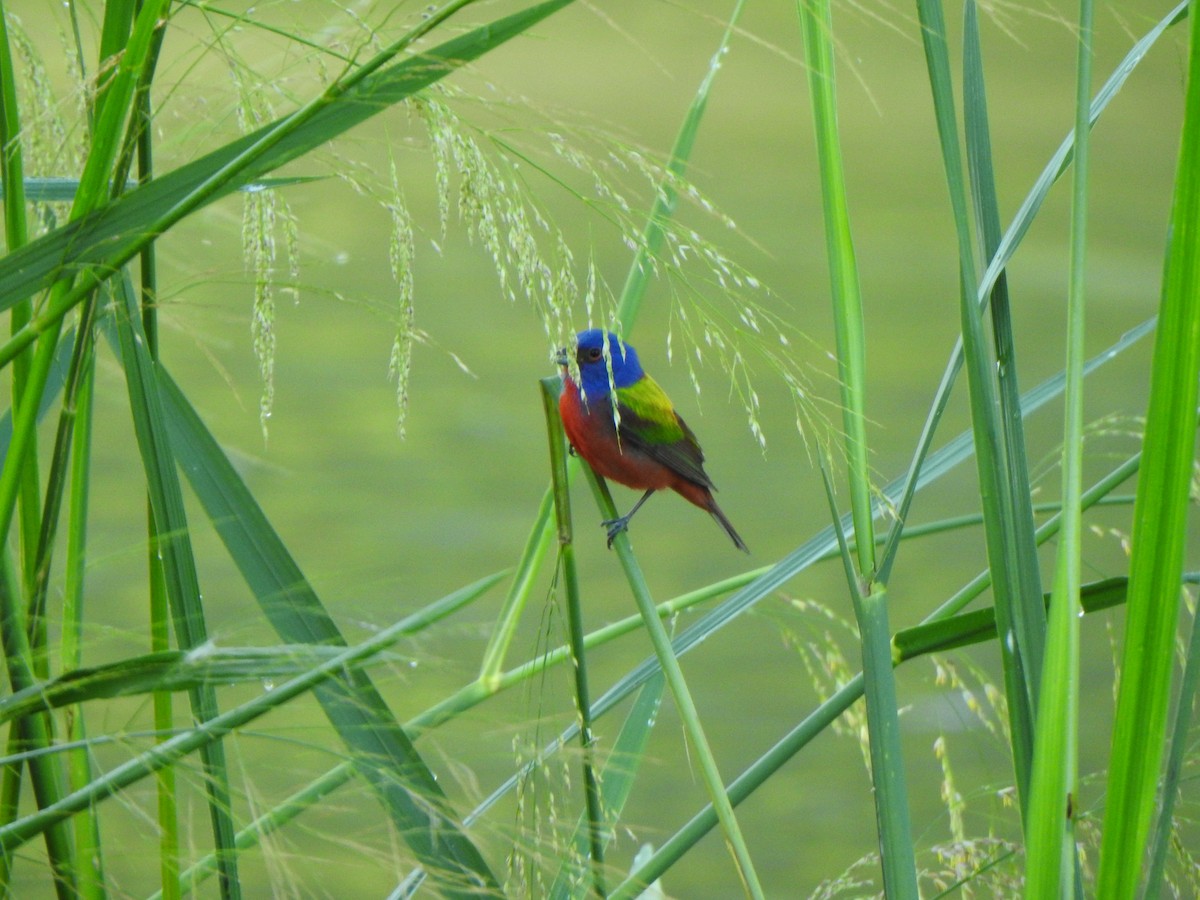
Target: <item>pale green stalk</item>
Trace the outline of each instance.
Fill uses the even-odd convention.
[[[570,648],[575,687],[575,696],[582,748],[588,842],[592,891],[602,898],[605,894],[603,868],[604,864],[605,822],[595,764],[596,739],[592,729],[590,693],[588,687],[580,587],[575,563],[566,446],[558,405],[561,383],[558,377],[541,379],[540,384],[547,428],[557,528],[559,560],[567,604]]]
[[[20,142],[20,119],[11,44],[8,34],[6,9],[0,1],[0,176],[3,180],[6,248],[10,252],[25,243],[27,231],[22,149]],[[20,502],[21,548],[26,555],[35,549],[39,501],[35,452],[23,474]],[[0,777],[0,824],[15,817],[20,794],[22,766],[17,762],[4,765]],[[30,354],[26,353],[14,358],[11,391],[13,409],[19,404],[27,381]],[[26,299],[12,307],[10,325],[12,332],[20,331],[32,315],[32,300]],[[9,859],[0,857],[0,890],[7,897],[10,880]],[[6,755],[13,757],[20,748],[18,731],[14,729],[8,736]],[[33,564],[24,556],[23,571],[32,572]]]
[[[845,176],[837,124],[836,74],[832,39],[832,18],[828,0],[800,0],[799,7],[818,155],[828,263],[830,272],[847,463],[857,559],[852,562],[840,527],[838,533],[861,642],[877,832],[886,893],[900,900],[918,897],[915,863],[890,640],[886,583],[877,581],[871,486],[866,427],[866,357],[865,324],[845,186]],[[825,481],[835,525],[840,523],[828,476]]]
[[[86,568],[87,527],[93,410],[94,366],[95,358],[93,353],[87,355],[87,370],[83,372],[75,399],[76,419],[72,435],[70,499],[63,592],[61,658],[63,671],[77,670],[82,662],[82,629],[84,618],[84,579]],[[77,886],[82,900],[98,900],[106,896],[102,850],[98,820],[93,809],[87,808],[76,815],[74,825]],[[64,718],[65,740],[73,746],[67,753],[67,790],[78,791],[92,780],[93,774],[88,746],[83,704],[79,703],[65,709]]]
[[[1062,468],[1062,518],[1039,699],[1029,801],[1025,826],[1027,896],[1033,900],[1053,900],[1075,893],[1075,821],[1077,806],[1079,711],[1079,630],[1082,545],[1083,381],[1085,305],[1085,271],[1089,149],[1088,117],[1092,64],[1093,9],[1090,0],[1082,0],[1080,6],[1076,84],[1075,152],[1072,194],[1069,275],[1067,305],[1067,353]]]
[[[706,736],[700,718],[666,630],[659,617],[630,543],[628,532],[623,530],[614,537],[613,546],[624,570],[644,625],[675,702],[703,781],[716,811],[729,849],[747,895],[757,899],[764,897],[761,886]],[[616,510],[604,482],[585,465],[584,469],[605,519],[616,519]]]
[[[963,360],[967,370],[972,427],[988,558],[993,574],[998,614],[1005,639],[999,641],[1009,712],[1014,763],[1019,796],[1026,792],[1033,739],[1034,690],[1037,686],[1029,681],[1030,660],[1038,641],[1028,634],[1037,622],[1036,598],[1022,596],[1023,569],[1031,563],[1021,555],[1024,548],[1014,533],[1018,503],[1013,494],[1028,491],[1028,485],[1014,483],[1007,457],[995,379],[996,359],[986,338],[977,293],[978,285],[964,166],[955,110],[944,16],[940,0],[917,0],[921,35],[925,51],[940,147],[957,241],[960,288],[959,314],[962,332]]]

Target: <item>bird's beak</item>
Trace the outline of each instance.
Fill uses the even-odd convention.
[[[567,350],[564,348],[560,348],[555,358],[556,363],[561,366],[569,366],[570,361],[570,357]]]

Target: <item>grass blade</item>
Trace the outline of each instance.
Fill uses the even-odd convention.
[[[605,820],[595,766],[596,739],[592,729],[590,697],[584,649],[584,632],[578,575],[575,563],[570,500],[570,485],[568,480],[566,442],[558,412],[558,399],[562,389],[561,379],[555,377],[541,379],[540,385],[549,442],[549,453],[558,533],[559,558],[566,596],[572,668],[575,682],[575,696],[583,754],[582,758],[587,819],[588,856],[590,863],[592,891],[601,897],[605,896],[604,877]]]
[[[209,518],[271,625],[285,642],[345,645],[344,638],[243,482],[178,387],[161,368],[158,372],[165,416],[180,463]],[[316,694],[330,720],[352,752],[357,765],[416,854],[444,879],[443,891],[462,890],[459,881],[497,884],[477,848],[442,809],[444,793],[368,677],[360,672],[324,684]]]
[[[830,271],[847,466],[857,559],[852,562],[846,549],[829,475],[822,464],[827,496],[839,539],[859,631],[865,684],[871,769],[878,836],[885,892],[894,898],[917,898],[918,891],[895,681],[891,657],[886,582],[877,579],[872,504],[872,490],[866,430],[866,355],[864,314],[846,195],[844,168],[837,125],[832,15],[827,0],[801,0],[799,7],[819,163],[828,263]]]
[[[717,814],[727,845],[747,894],[755,899],[763,897],[763,892],[725,787],[703,729],[702,723],[672,646],[672,642],[659,618],[632,549],[627,531],[621,531],[614,537],[613,546],[625,572],[660,667],[670,689],[700,770],[701,776]],[[604,482],[585,464],[584,469],[605,519],[616,519],[616,510]]]
[[[115,317],[136,436],[143,463],[158,542],[156,549],[161,561],[176,639],[180,649],[189,650],[208,641],[198,578],[174,456],[166,426],[153,363],[148,354],[138,307],[126,277],[121,280]],[[218,740],[201,748],[214,842],[221,865],[221,895],[239,897],[240,889],[233,846],[234,834],[228,772],[222,745]],[[188,692],[194,715],[202,724],[218,714],[215,691],[204,685]]]
[[[1175,637],[1188,508],[1188,487],[1194,461],[1197,378],[1200,373],[1200,179],[1200,23],[1193,7],[1189,37],[1189,60],[1180,153],[1176,174],[1158,330],[1152,363],[1150,393],[1143,452],[1144,458],[1134,511],[1128,611],[1112,749],[1097,892],[1103,900],[1133,896],[1138,888],[1163,756],[1166,716],[1171,686],[1172,643]]]
[[[1047,631],[1025,833],[1027,896],[1036,900],[1052,900],[1073,893],[1076,873],[1075,815],[1078,768],[1079,713],[1079,631],[1082,554],[1083,378],[1085,307],[1085,267],[1089,158],[1088,116],[1092,65],[1093,8],[1090,0],[1081,0],[1077,44],[1075,153],[1072,189],[1069,277],[1067,305],[1067,356],[1062,461],[1062,521]]]
[[[940,0],[918,0],[918,9],[945,175],[957,237],[960,280],[960,316],[964,365],[967,370],[972,427],[985,528],[986,545],[1002,629],[1014,639],[999,642],[1009,713],[1014,761],[1019,793],[1025,795],[1032,752],[1035,684],[1028,681],[1031,639],[1019,626],[1033,617],[1017,615],[1014,606],[1030,600],[1022,597],[1017,542],[1012,532],[1014,493],[1028,490],[1028,484],[1014,484],[1007,461],[995,381],[996,360],[985,338],[976,290],[978,285],[968,213],[967,190],[951,81],[945,21]]]

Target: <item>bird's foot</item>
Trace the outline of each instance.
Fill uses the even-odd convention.
[[[627,530],[630,515],[626,515],[615,519],[601,521],[601,523],[607,530],[607,547],[611,550],[614,539],[617,535],[623,531]]]

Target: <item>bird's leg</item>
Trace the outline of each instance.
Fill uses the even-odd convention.
[[[607,528],[607,545],[610,549],[617,534],[626,529],[629,522],[633,516],[649,497],[654,494],[656,489],[651,488],[640,498],[626,515],[610,520],[604,520],[601,524]]]

